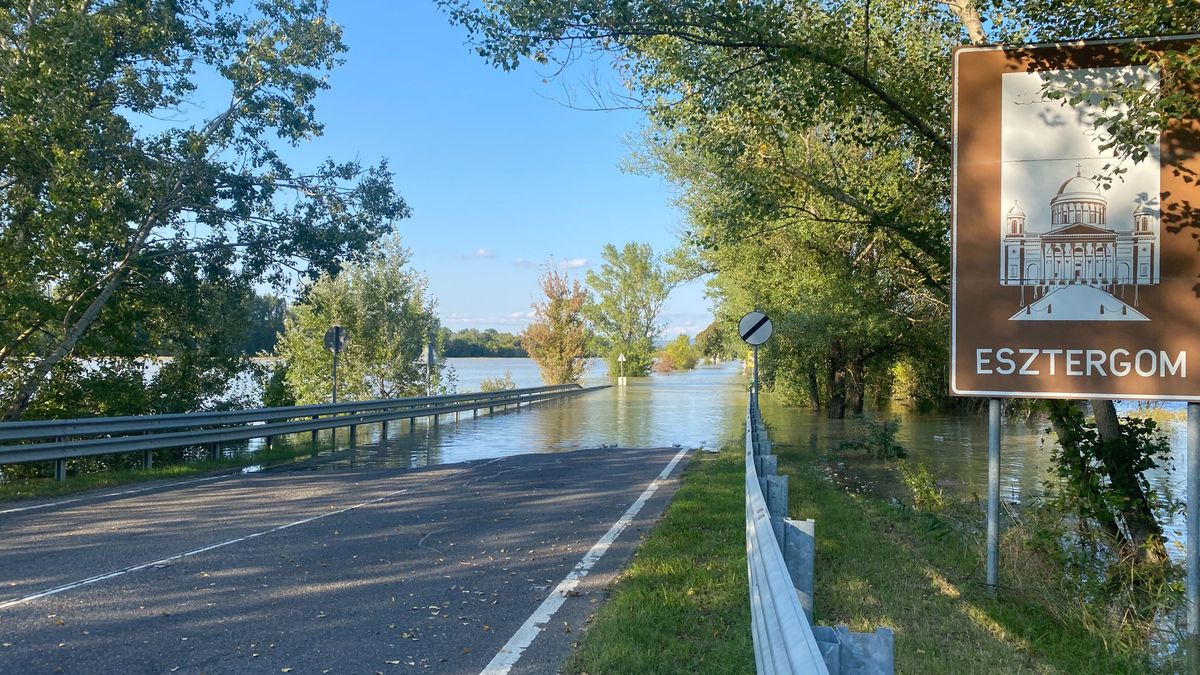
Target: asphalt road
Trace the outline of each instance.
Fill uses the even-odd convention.
[[[38,508],[9,512],[0,504],[0,673],[478,673],[494,659],[513,673],[555,673],[616,574],[674,494],[679,467],[659,478],[683,453],[669,449],[596,449],[554,454],[534,454],[412,471],[367,469],[330,472],[275,472],[216,478],[113,496],[100,494]],[[621,519],[636,502],[645,505],[635,517]],[[628,526],[606,547],[619,520]]]

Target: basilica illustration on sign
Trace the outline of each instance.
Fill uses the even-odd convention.
[[[1049,224],[1034,215],[1035,232],[1029,230],[1025,209],[1015,201],[1007,211],[1002,222],[1000,281],[1003,286],[1019,286],[1022,290],[1020,308],[1009,320],[1072,321],[1149,321],[1137,308],[1139,287],[1158,285],[1160,276],[1157,210],[1145,204],[1114,205],[1115,212],[1133,215],[1131,221],[1109,224],[1109,203],[1094,180],[1082,175],[1082,167],[1076,167],[1075,175],[1066,179],[1049,202]]]

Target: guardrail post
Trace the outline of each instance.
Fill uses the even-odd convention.
[[[436,414],[435,413],[432,417],[433,424],[436,428],[439,424],[439,418],[440,416]]]
[[[266,450],[270,451],[273,447],[273,436],[267,436],[265,439],[265,444]]]
[[[153,450],[144,450],[142,460],[142,468],[147,471],[153,467]]]
[[[66,459],[55,459],[55,481],[66,481]]]
[[[489,406],[488,410],[490,415],[494,414],[494,408],[493,406]]]
[[[787,506],[788,500],[788,476],[779,476],[770,475],[760,477],[760,484],[770,516],[771,524],[775,534],[777,543],[781,546],[785,538],[783,520],[788,514]]]
[[[384,420],[381,424],[381,440],[386,442],[388,434],[388,421]]]
[[[815,523],[812,519],[794,520],[785,518],[783,522],[784,526],[784,536],[781,544],[786,564],[794,586],[800,599],[801,605],[811,623],[813,616],[814,570],[815,558]]]
[[[314,429],[311,433],[311,442],[314,447],[317,445],[318,437],[318,430]],[[315,415],[310,419],[315,420],[319,419],[319,415]]]
[[[357,437],[357,425],[350,425],[349,430],[349,444],[351,448],[356,447]]]
[[[754,459],[758,473],[761,478],[763,476],[776,475],[778,466],[778,457],[774,455],[757,455]]]
[[[215,461],[218,459],[219,450],[219,446],[216,442],[209,445],[209,456],[210,460]]]
[[[416,417],[414,417],[416,416],[408,418],[410,419],[410,431],[415,431],[416,421],[415,423]]]

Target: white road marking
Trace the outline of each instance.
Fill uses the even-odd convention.
[[[353,505],[236,538],[224,541],[152,561],[135,565],[83,579],[23,597],[0,602],[0,610],[19,605],[32,601],[142,570],[263,536],[377,503],[410,491],[411,487],[388,493],[376,498]],[[429,484],[436,483],[461,474],[472,469],[485,467],[505,459],[501,457],[492,459],[431,480]],[[184,482],[185,483],[227,477],[224,475]]]
[[[224,541],[152,561],[139,564],[87,578],[25,596],[0,603],[0,610],[26,603],[34,600],[68,591],[149,568],[210,551],[322,519],[331,516],[337,515],[382,501],[407,492],[412,488],[404,488],[361,503],[317,515],[236,538]]]
[[[133,489],[110,493],[95,495],[94,498],[103,498],[123,496],[145,492],[153,490],[174,487],[226,478],[238,474],[221,474],[219,475],[193,479],[164,484],[159,484]],[[60,506],[77,502],[93,497],[92,494],[75,498],[28,506],[0,510],[0,515]]]
[[[524,652],[550,621],[553,616],[564,603],[567,596],[591,570],[654,494],[680,461],[689,452],[686,448],[679,451],[658,476],[643,492],[639,497],[582,558],[572,570],[555,588],[484,668],[480,675],[506,675],[516,664]]]

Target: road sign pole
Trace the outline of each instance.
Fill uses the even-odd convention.
[[[753,345],[753,368],[752,391],[752,397],[756,404],[758,400],[759,386],[759,345]]]
[[[993,398],[989,400],[988,463],[987,541],[986,562],[986,584],[989,590],[994,592],[998,583],[999,511],[1001,415],[1001,399]]]
[[[1200,635],[1200,403],[1189,402],[1187,408],[1187,460],[1186,565],[1187,631],[1190,636]],[[1197,646],[1194,640],[1191,647],[1194,652]]]
[[[337,403],[337,365],[339,352],[336,349],[333,353],[332,378],[332,402]]]

